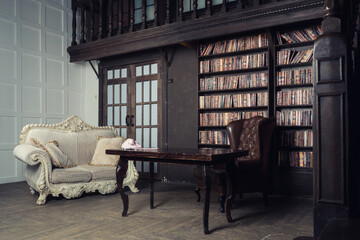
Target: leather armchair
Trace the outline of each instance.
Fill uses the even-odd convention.
[[[237,191],[241,196],[243,193],[256,192],[262,192],[266,205],[268,205],[268,195],[272,186],[271,175],[272,164],[270,162],[271,156],[270,158],[271,143],[273,130],[275,126],[275,119],[271,118],[267,118],[259,116],[248,119],[237,120],[228,124],[227,129],[231,149],[242,150],[248,150],[250,155],[237,159],[236,162]],[[220,195],[220,211],[224,213],[224,206],[227,189],[227,185],[226,184],[227,178],[224,165],[221,165],[212,167],[211,172],[211,189]],[[200,168],[195,167],[194,170],[194,178],[195,176],[197,186],[195,190],[198,196],[198,201],[200,201],[200,189],[203,188],[203,175]]]

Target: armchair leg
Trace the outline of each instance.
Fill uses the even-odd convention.
[[[225,212],[225,207],[226,195],[222,195],[219,197],[220,207],[220,212],[223,213]]]
[[[195,192],[197,196],[197,202],[200,202],[201,198],[200,192],[200,188],[198,187],[196,187]]]

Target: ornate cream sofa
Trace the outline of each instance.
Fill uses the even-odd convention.
[[[46,203],[47,195],[58,197],[60,194],[69,199],[78,197],[85,193],[98,191],[102,194],[107,194],[115,192],[117,188],[116,179],[116,166],[97,166],[89,165],[93,157],[99,136],[110,138],[116,137],[117,133],[115,129],[109,126],[99,127],[91,126],[85,123],[75,116],[73,116],[58,124],[29,124],[23,128],[20,137],[20,144],[14,148],[14,154],[16,158],[26,163],[25,177],[32,194],[39,193],[37,204],[41,205]],[[69,157],[77,166],[66,168],[55,168],[47,151],[35,146],[32,140],[40,138],[44,141],[49,141],[56,140],[61,147],[61,151]],[[130,161],[127,172],[127,176],[124,180],[123,186],[128,186],[132,192],[136,192],[140,191],[134,186],[138,178],[138,173],[132,161]]]

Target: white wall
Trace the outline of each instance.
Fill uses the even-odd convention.
[[[0,143],[0,184],[4,183],[24,180],[23,175],[24,164],[13,157],[13,148],[19,143],[19,135],[23,126],[30,123],[57,123],[72,115],[77,115],[88,123],[97,125],[97,93],[98,84],[95,74],[88,63],[81,63],[75,64],[69,63],[69,57],[65,49],[71,44],[72,23],[71,0],[0,0]]]

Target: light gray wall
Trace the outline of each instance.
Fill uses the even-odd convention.
[[[0,184],[24,180],[23,175],[24,164],[13,157],[13,148],[19,143],[19,135],[23,126],[30,123],[57,123],[72,115],[77,115],[88,123],[97,125],[98,121],[97,113],[98,83],[95,75],[88,63],[70,64],[66,49],[71,43],[72,23],[71,0],[0,0],[0,136]]]

